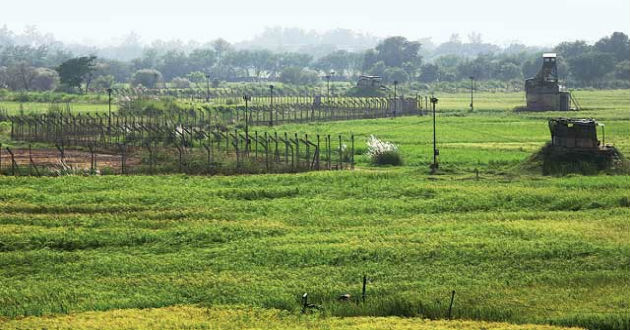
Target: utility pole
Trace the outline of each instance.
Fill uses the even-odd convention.
[[[107,90],[108,96],[108,135],[110,134],[111,128],[111,100],[112,92],[113,92],[112,88],[108,88]]]
[[[270,120],[269,125],[272,126],[273,126],[273,91],[274,87],[273,85],[269,85],[270,91]]]
[[[439,155],[439,151],[436,146],[436,104],[438,103],[438,99],[432,96],[431,101],[433,109],[433,164],[431,165],[432,173],[436,172],[438,168],[437,157]]]
[[[470,102],[470,111],[474,111],[474,95],[473,97],[474,89],[474,81],[475,77],[473,76],[471,76],[469,77],[471,81],[470,92],[471,101]]]

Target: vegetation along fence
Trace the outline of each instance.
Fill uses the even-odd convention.
[[[0,153],[0,172],[9,175],[37,175],[73,173],[114,173],[119,174],[142,173],[179,173],[202,174],[263,173],[343,169],[354,167],[354,137],[309,135],[235,129],[231,130],[209,125],[206,121],[185,119],[173,120],[165,116],[125,116],[75,115],[57,113],[53,114],[16,116],[11,118],[11,139],[31,143],[28,148],[15,149],[5,146]],[[45,146],[33,148],[32,144]]]
[[[243,97],[238,98],[222,99],[221,103],[205,104],[190,104],[189,110],[183,109],[183,104],[169,104],[161,109],[150,103],[145,96],[131,98],[127,97],[119,98],[119,112],[124,115],[145,115],[168,114],[172,116],[179,116],[184,115],[202,120],[232,124],[240,123],[244,125],[247,118],[247,125],[262,125],[271,126],[280,124],[310,122],[363,119],[395,117],[406,115],[424,115],[427,101],[420,97],[407,98],[403,97],[387,98],[371,97],[367,98],[351,97],[303,97],[299,96],[287,97],[256,96],[248,97],[246,102]]]

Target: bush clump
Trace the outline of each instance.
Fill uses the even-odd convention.
[[[390,142],[380,140],[373,135],[368,138],[367,145],[368,147],[367,154],[373,165],[389,165],[398,166],[403,164],[403,162],[399,152],[398,147],[394,144]]]

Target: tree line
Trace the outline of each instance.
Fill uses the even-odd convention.
[[[189,51],[174,49],[164,51],[154,48],[145,49],[140,57],[128,61],[100,58],[93,55],[77,56],[69,51],[49,45],[19,45],[0,38],[0,87],[12,90],[56,90],[82,92],[92,88],[105,89],[122,83],[151,88],[165,86],[187,88],[194,84],[218,84],[222,81],[237,82],[278,81],[291,84],[308,85],[321,82],[324,77],[334,81],[354,81],[362,74],[382,76],[385,83],[418,83],[455,82],[474,78],[479,81],[515,81],[534,76],[541,66],[541,51],[513,45],[503,50],[482,42],[480,36],[472,36],[469,43],[462,43],[456,37],[432,49],[433,56],[429,56],[421,41],[412,41],[400,36],[384,39],[373,48],[362,51],[336,50],[320,57],[298,52],[274,52],[263,49],[237,49],[227,41],[219,39],[203,47]],[[627,34],[616,32],[591,44],[580,40],[563,42],[548,51],[558,52],[559,77],[572,87],[630,87],[630,43]],[[466,49],[471,53],[476,56],[467,56]]]

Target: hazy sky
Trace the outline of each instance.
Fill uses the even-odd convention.
[[[2,0],[0,6],[0,26],[6,24],[9,29],[22,32],[26,25],[36,25],[40,31],[53,33],[59,40],[82,42],[109,42],[134,31],[146,42],[156,39],[173,39],[207,41],[222,37],[231,42],[246,40],[262,32],[265,27],[281,26],[323,31],[338,28],[348,28],[382,37],[400,34],[412,40],[431,36],[435,42],[446,41],[452,33],[459,33],[463,41],[472,31],[481,33],[485,41],[504,44],[517,40],[530,45],[551,45],[564,40],[583,39],[593,41],[614,31],[630,32],[630,0],[478,0],[474,1],[456,0],[409,1],[401,0],[317,0],[309,1],[287,0],[267,0],[263,1],[243,0],[198,1],[192,0],[113,0],[96,1],[76,0]]]

